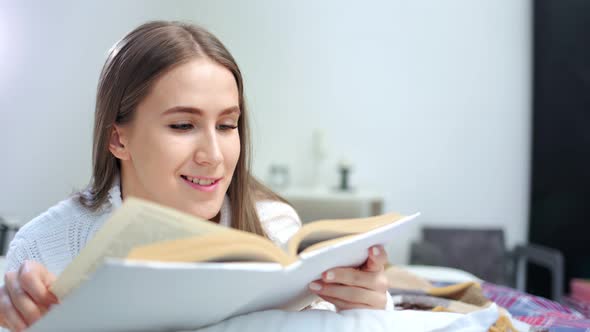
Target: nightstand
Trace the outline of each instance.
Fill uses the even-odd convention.
[[[377,193],[359,190],[349,191],[340,191],[328,188],[292,188],[276,192],[291,203],[301,218],[302,222],[306,222],[324,219],[359,218],[383,214],[383,197]]]

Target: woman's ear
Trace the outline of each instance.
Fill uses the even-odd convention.
[[[123,128],[116,125],[113,125],[109,142],[109,149],[112,154],[117,158],[121,160],[126,160],[130,159],[127,143],[127,140],[125,136]]]

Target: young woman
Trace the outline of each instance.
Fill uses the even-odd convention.
[[[220,41],[204,29],[184,23],[155,21],[141,25],[114,45],[103,68],[99,81],[95,117],[92,180],[88,188],[56,205],[24,226],[16,235],[9,248],[4,286],[0,288],[0,323],[12,330],[20,331],[39,319],[58,299],[48,290],[56,276],[67,266],[126,197],[135,196],[154,201],[223,225],[266,236],[282,247],[301,225],[295,211],[284,201],[253,178],[249,170],[249,135],[247,121],[249,115],[244,100],[243,80],[236,62]],[[321,279],[310,284],[310,289],[338,309],[367,308],[385,309],[388,304],[387,284],[383,269],[388,257],[380,245],[371,249],[365,265],[355,268],[336,268],[325,272]]]

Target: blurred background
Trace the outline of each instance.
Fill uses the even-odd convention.
[[[499,236],[502,257],[508,257],[518,245],[539,244],[566,258],[561,284],[567,287],[570,278],[590,278],[589,175],[588,67],[589,7],[586,1],[472,0],[277,1],[267,0],[241,1],[2,1],[0,8],[0,214],[10,226],[25,223],[84,185],[90,180],[93,115],[97,80],[109,48],[127,32],[149,19],[186,20],[206,27],[220,38],[235,57],[245,77],[245,91],[251,115],[254,140],[253,174],[293,202],[304,222],[326,217],[356,217],[384,212],[423,213],[416,222],[404,228],[388,246],[390,261],[395,264],[428,263],[425,229],[488,230]],[[539,285],[529,282],[529,291],[549,296],[550,272],[530,269]],[[462,248],[466,257],[486,262],[485,253]]]

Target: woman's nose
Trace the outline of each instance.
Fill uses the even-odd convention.
[[[217,135],[215,132],[209,132],[201,138],[202,140],[198,145],[195,155],[195,163],[206,166],[214,166],[222,162],[223,156]]]

